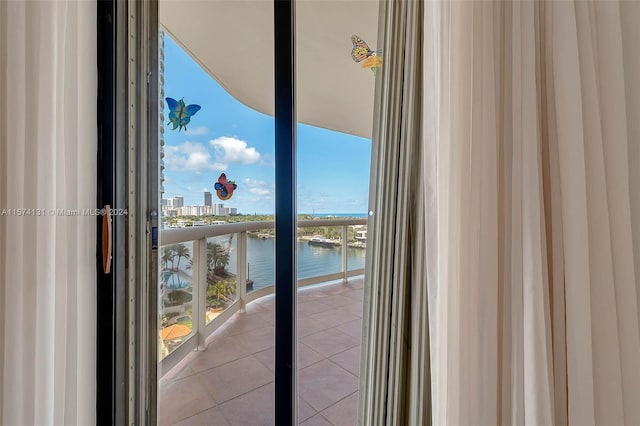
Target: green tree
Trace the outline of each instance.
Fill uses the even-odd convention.
[[[230,262],[230,256],[228,252],[225,248],[218,244],[210,242],[207,242],[207,262],[209,271],[223,272]]]
[[[189,259],[190,257],[190,252],[188,248],[183,244],[179,244],[175,246],[174,247],[175,254],[178,258],[177,265],[175,269],[178,270],[179,268],[180,262],[182,258]]]
[[[170,270],[174,270],[174,260],[176,256],[176,253],[174,247],[176,246],[171,246],[169,247],[164,247],[163,252],[162,261],[166,268],[167,267],[169,262],[171,262],[171,266]]]
[[[207,291],[207,305],[214,308],[220,308],[225,306],[229,303],[233,301],[233,295],[235,291],[236,284],[234,280],[218,280],[208,286]]]
[[[174,304],[177,305],[181,305],[186,303],[192,300],[192,295],[189,293],[185,291],[181,290],[175,290],[168,294],[169,301]]]

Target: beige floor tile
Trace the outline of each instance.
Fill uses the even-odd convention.
[[[326,409],[321,412],[322,416],[335,426],[357,426],[358,392],[354,392],[354,393]]]
[[[359,377],[360,364],[361,354],[361,347],[360,345],[335,355],[329,359],[348,371],[353,374],[357,377]]]
[[[238,313],[207,339],[208,347],[206,351],[191,353],[161,380],[159,424],[168,426],[180,421],[180,426],[197,425],[227,425],[252,426],[273,425],[274,296],[267,296],[248,304],[246,313]],[[307,426],[331,425],[330,419],[339,423],[340,416],[350,420],[357,409],[356,391],[361,337],[363,280],[357,279],[345,284],[335,284],[299,290],[298,344],[299,392],[299,422]]]
[[[312,315],[317,313],[324,312],[331,309],[330,305],[325,304],[320,301],[315,301],[307,301],[299,303],[297,307],[298,309],[298,315]]]
[[[251,314],[263,312],[267,310],[267,307],[258,303],[255,302],[251,302],[245,305],[245,313],[247,314]]]
[[[354,302],[351,304],[342,306],[336,309],[340,309],[343,313],[352,315],[360,319],[363,317],[363,306],[362,302]]]
[[[312,349],[303,343],[299,341],[298,344],[298,368],[299,370],[307,367],[325,358],[325,357]]]
[[[272,347],[253,354],[253,357],[259,361],[272,372],[274,371],[275,355],[274,351],[276,350]]]
[[[323,360],[299,371],[299,395],[317,411],[323,410],[334,404],[357,390],[358,386],[358,378],[342,368],[327,360]]]
[[[198,376],[191,376],[186,378],[174,381],[161,386],[158,408],[159,414],[159,425],[171,425],[181,420],[185,419],[212,407],[215,406],[215,402],[206,389]]]
[[[322,415],[318,414],[314,416],[301,423],[300,422],[300,426],[332,426],[332,424],[327,421]]]
[[[358,343],[361,341],[362,327],[362,319],[358,319],[353,321],[348,322],[335,327],[337,329],[357,339]]]
[[[273,306],[275,300],[275,296],[276,295],[272,294],[271,295],[265,296],[258,299],[251,303],[255,303],[260,305],[264,307],[268,307]]]
[[[343,296],[348,297],[355,300],[355,301],[362,302],[364,298],[364,289],[353,289],[353,290],[343,293]]]
[[[204,352],[198,352],[191,362],[190,367],[196,372],[202,372],[210,369],[247,356],[252,353],[252,349],[248,347],[237,338],[237,336],[233,336],[227,338],[211,341]]]
[[[271,308],[265,309],[262,311],[258,312],[258,314],[267,325],[271,325],[271,326],[275,324],[275,312],[272,306]]]
[[[298,332],[298,338],[303,337],[313,333],[331,328],[331,326],[327,324],[323,321],[319,319],[308,316],[299,316],[297,324]]]
[[[223,365],[212,369],[201,376],[203,384],[216,403],[220,404],[231,399],[253,390],[273,381],[273,373],[257,360],[254,357],[250,356]]]
[[[303,344],[299,342],[298,347],[298,368],[299,370],[315,363],[325,358],[325,357]],[[275,355],[273,346],[272,347],[257,353],[252,355],[270,370],[273,372],[274,370]]]
[[[324,286],[319,287],[324,294],[331,295],[336,295],[343,294],[352,290],[353,290],[353,286],[352,288],[347,282],[347,284],[339,283],[340,284],[335,284]]]
[[[299,302],[306,298],[313,300],[321,298],[327,295],[322,292],[322,289],[329,286],[319,285],[309,285],[311,286],[306,286],[298,288],[298,300]]]
[[[363,279],[357,279],[350,283],[353,288],[356,289],[363,289],[365,284]]]
[[[235,336],[236,340],[248,348],[254,353],[262,351],[274,345],[275,331],[273,326],[267,326],[269,327],[260,328],[256,330],[246,332]]]
[[[329,357],[361,344],[359,340],[339,330],[334,328],[322,331],[300,338],[300,341],[312,349],[325,357]]]
[[[328,306],[332,308],[336,308],[353,303],[354,301],[353,299],[345,296],[341,294],[335,295],[329,295],[319,300],[319,302]]]
[[[178,370],[176,373],[172,378],[172,380],[176,380],[188,377],[196,373],[190,366],[191,365],[186,365],[182,368]]]
[[[343,309],[339,308],[335,308],[322,312],[311,315],[311,319],[321,321],[331,327],[334,327],[360,318],[358,316]]]
[[[317,414],[317,411],[315,410],[303,399],[299,397],[298,400],[298,421],[301,422]]]
[[[274,426],[274,409],[273,405],[274,385],[271,383],[226,402],[220,405],[220,409],[231,426]]]
[[[174,426],[228,426],[228,423],[222,414],[221,410],[217,406],[212,408],[201,412],[200,413],[174,424]]]
[[[237,314],[234,322],[228,331],[228,335],[231,336],[251,331],[254,331],[265,327],[269,327],[272,325],[267,323],[263,317],[258,313],[254,313],[250,314]]]

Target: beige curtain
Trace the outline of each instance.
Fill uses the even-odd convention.
[[[373,237],[368,265],[360,414],[361,424],[432,424],[445,425],[547,424],[601,425],[640,424],[640,323],[638,315],[640,281],[639,180],[640,65],[636,25],[640,18],[638,4],[611,1],[507,2],[390,2],[381,4],[381,44],[386,62],[378,81],[378,105],[371,201]]]
[[[55,1],[0,1],[0,383],[0,424],[8,426],[37,425],[95,425],[95,355],[96,218],[90,216],[62,217],[55,210],[94,209],[96,197],[96,2],[59,0]]]

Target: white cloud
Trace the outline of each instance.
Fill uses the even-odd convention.
[[[271,192],[268,189],[264,188],[249,188],[248,191],[253,194],[262,196],[266,195],[270,195]]]
[[[247,178],[243,181],[247,188],[247,191],[255,195],[262,196],[269,196],[272,194],[270,189],[268,188],[268,184],[264,181]]]
[[[165,154],[165,163],[169,171],[181,171],[198,172],[208,170],[218,170],[223,171],[227,169],[227,164],[225,164],[211,161],[211,155],[206,146],[201,143],[196,143],[187,141],[177,146],[165,146],[164,150]]]
[[[249,178],[245,178],[244,181],[244,183],[248,186],[253,186],[251,187],[260,186],[265,186],[266,184],[266,182],[265,181],[257,180]]]
[[[201,127],[189,128],[189,129],[185,131],[185,134],[189,136],[202,136],[208,134],[209,132],[208,128],[204,126],[199,126]]]
[[[220,137],[210,141],[210,145],[215,148],[216,160],[226,163],[253,164],[259,161],[261,157],[260,153],[253,147],[249,147],[245,141],[230,137]]]

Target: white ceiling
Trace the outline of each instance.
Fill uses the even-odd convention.
[[[371,71],[354,62],[351,57],[351,35],[356,34],[368,42],[372,49],[376,50],[378,7],[378,0],[341,1],[321,0],[299,0],[296,4],[296,19],[297,115],[300,122],[364,137],[371,138],[375,78]],[[161,26],[177,43],[233,96],[246,105],[269,116],[274,114],[273,39],[273,1],[161,0],[159,8]]]

